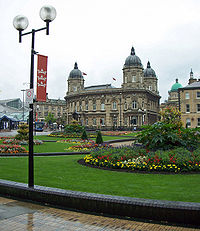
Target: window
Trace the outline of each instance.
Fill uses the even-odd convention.
[[[197,104],[197,112],[200,112],[200,104]]]
[[[132,76],[132,82],[136,82],[136,76]]]
[[[74,92],[77,91],[77,86],[74,86],[73,89]]]
[[[152,90],[152,86],[150,85],[148,89],[151,91]]]
[[[86,103],[85,106],[85,110],[88,111],[88,103]]]
[[[137,103],[138,102],[134,101],[132,103],[132,108],[135,109],[137,108]]]
[[[96,104],[97,103],[93,102],[93,110],[96,111]]]
[[[127,103],[125,102],[124,106],[124,110],[127,110]]]
[[[126,127],[127,123],[127,118],[125,118],[124,120],[124,124]]]
[[[105,125],[104,120],[104,118],[102,118],[100,119],[100,123],[103,127]]]
[[[190,127],[191,126],[191,122],[190,118],[187,118],[186,121],[186,127]]]
[[[186,92],[185,95],[185,99],[190,99],[190,97],[189,92]]]
[[[127,83],[127,76],[125,76],[125,83]]]
[[[197,118],[197,125],[199,128],[200,124],[200,118]]]
[[[199,100],[200,97],[200,92],[197,92],[196,95]]]
[[[105,104],[103,103],[101,103],[101,110],[105,110]]]
[[[80,111],[82,111],[82,105],[80,103],[79,110]]]
[[[112,107],[113,110],[116,110],[117,109],[117,105],[116,102],[113,102]]]
[[[86,124],[85,123],[86,127],[88,124],[88,120],[87,118],[85,122]]]
[[[137,125],[137,118],[133,116],[131,116],[131,124],[133,125]]]
[[[190,111],[190,105],[188,104],[186,104],[186,113],[189,113]]]
[[[96,118],[94,118],[93,121],[93,125],[96,125]]]

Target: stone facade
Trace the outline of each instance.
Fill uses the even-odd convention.
[[[74,69],[70,72],[68,80],[68,91],[65,97],[67,108],[67,122],[68,124],[74,119],[76,115],[81,124],[87,127],[105,129],[121,127],[126,128],[140,127],[144,124],[152,124],[158,121],[159,115],[159,104],[160,98],[157,85],[157,78],[154,71],[150,66],[149,61],[145,70],[144,69],[138,56],[135,55],[134,47],[132,48],[130,56],[128,56],[123,67],[123,82],[121,88],[115,88],[110,84],[92,86],[88,87],[84,87],[84,81],[82,73],[78,68],[77,62],[75,64]]]
[[[61,118],[65,118],[66,121],[66,113],[67,115],[66,106],[66,102],[65,100],[55,99],[49,99],[47,94],[47,97],[46,102],[34,102],[34,120],[35,118],[39,121],[45,121],[45,117],[49,116],[48,115],[48,113],[52,113],[57,120],[61,120]]]
[[[190,85],[189,83],[186,87],[182,88],[179,89],[180,95],[180,108],[182,121],[184,126],[187,127],[195,128],[196,127],[200,127],[200,82],[199,80],[195,80],[197,81],[191,83],[191,81],[189,81]]]

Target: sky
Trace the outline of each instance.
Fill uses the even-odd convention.
[[[39,12],[42,6],[47,5],[51,5],[55,7],[57,12],[57,16],[54,21],[50,23],[50,35],[46,36],[45,31],[36,32],[35,49],[40,54],[48,56],[47,90],[49,98],[59,99],[63,99],[67,91],[67,80],[70,72],[74,67],[76,61],[80,70],[86,73],[85,80],[85,86],[89,86],[110,83],[116,87],[121,87],[123,74],[122,70],[125,60],[130,54],[132,45],[135,49],[136,54],[141,60],[144,68],[146,68],[148,59],[158,78],[158,87],[162,102],[168,98],[168,93],[177,77],[182,86],[187,86],[191,67],[195,78],[200,78],[200,0],[194,0],[83,0],[0,0],[1,19],[0,24],[1,31],[0,36],[0,99],[22,98],[22,89],[28,89],[30,78],[31,40],[31,35],[22,36],[22,43],[18,43],[18,32],[13,26],[13,18],[17,15],[23,15],[27,17],[29,21],[29,25],[25,32],[44,27],[45,23],[40,19]],[[37,76],[36,75],[37,60],[35,56],[35,81]],[[36,92],[36,82],[33,90]],[[114,77],[117,81],[112,81]]]

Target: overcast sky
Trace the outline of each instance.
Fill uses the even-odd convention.
[[[78,62],[78,66],[81,71],[87,73],[85,77],[85,86],[100,84],[112,84],[116,87],[120,87],[122,83],[122,69],[126,58],[129,54],[133,45],[137,55],[141,60],[145,69],[148,61],[149,60],[158,77],[158,85],[162,103],[168,97],[168,93],[177,78],[183,86],[187,86],[190,70],[192,67],[195,77],[200,79],[200,0],[95,0],[0,0],[1,19],[0,22],[0,73],[1,77],[0,86],[0,99],[13,98],[22,97],[21,89],[26,89],[30,80],[30,59],[31,35],[22,37],[22,44],[18,43],[18,33],[13,26],[13,18],[17,15],[21,14],[27,16],[29,21],[29,26],[25,32],[45,26],[43,21],[39,18],[39,11],[42,6],[46,4],[54,6],[57,12],[57,17],[50,25],[50,36],[45,35],[45,31],[36,32],[35,50],[44,55],[48,55],[48,66],[47,91],[49,94],[49,98],[58,98],[63,99],[66,94],[67,88],[67,80],[69,73],[73,68],[76,61]],[[36,69],[36,59],[35,57],[35,71]],[[118,81],[113,81],[113,77]]]

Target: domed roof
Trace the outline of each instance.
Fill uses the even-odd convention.
[[[139,57],[135,55],[135,51],[133,47],[132,46],[131,53],[127,58],[126,58],[124,66],[141,66],[142,68],[142,65],[141,61]]]
[[[69,77],[70,78],[83,78],[82,72],[78,69],[77,61],[76,63],[75,61],[74,69],[70,72]]]
[[[179,82],[178,84],[178,79],[176,79],[176,83],[172,85],[171,89],[171,93],[172,92],[178,91],[178,88],[182,88],[182,86]]]
[[[155,71],[151,68],[150,63],[148,60],[147,67],[144,71],[144,77],[156,77],[156,75]]]

